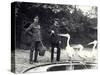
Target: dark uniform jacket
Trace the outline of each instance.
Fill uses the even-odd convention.
[[[53,26],[52,25],[51,30],[55,30],[53,31],[55,32],[50,35],[51,41],[50,39],[51,43],[55,44],[58,43],[59,43],[60,39],[61,38],[57,35],[59,32],[58,27],[57,26]]]
[[[39,23],[33,23],[25,30],[31,35],[32,39],[30,40],[35,41],[41,41],[41,34],[40,29],[40,25],[37,24]]]

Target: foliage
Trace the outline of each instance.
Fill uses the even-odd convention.
[[[30,3],[20,2],[16,2],[16,7],[15,11],[16,15],[16,23],[17,29],[16,27],[17,33],[16,31],[16,36],[18,36],[17,39],[18,37],[17,41],[19,41],[18,44],[21,43],[25,43],[23,44],[27,43],[27,42],[23,40],[26,40],[22,38],[26,38],[23,35],[25,31],[24,31],[31,23],[31,21],[32,23],[34,18],[37,14],[39,17],[39,22],[41,26],[42,35],[43,39],[46,42],[44,43],[49,43],[49,38],[48,38],[49,36],[48,31],[49,29],[53,24],[56,19],[58,19],[59,26],[58,31],[59,29],[59,33],[69,33],[71,36],[71,43],[77,43],[75,40],[78,39],[80,40],[77,40],[79,44],[80,43],[84,43],[83,44],[95,39],[97,39],[96,35],[95,38],[92,38],[90,34],[93,34],[90,32],[92,28],[93,29],[94,29],[94,32],[96,32],[95,30],[98,30],[96,29],[97,25],[97,17],[93,18],[90,17],[86,15],[84,15],[81,9],[77,9],[75,5],[65,5],[55,4],[51,4],[35,3]],[[29,39],[26,37],[28,42],[28,39],[29,41]],[[91,16],[91,13],[90,14]]]

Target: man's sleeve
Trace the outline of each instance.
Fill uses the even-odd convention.
[[[31,30],[32,26],[32,23],[26,30],[26,32],[30,30]]]

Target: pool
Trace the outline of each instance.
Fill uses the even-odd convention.
[[[60,71],[73,70],[78,70],[91,69],[96,69],[97,68],[97,64],[95,63],[89,63],[83,64],[79,62],[75,62],[71,64],[72,63],[66,62],[62,62],[64,63],[51,63],[40,65],[26,69],[23,73],[37,72],[43,72],[56,71]]]

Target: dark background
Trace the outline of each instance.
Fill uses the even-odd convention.
[[[16,48],[23,49],[29,49],[31,41],[30,42],[31,37],[25,33],[25,29],[33,22],[34,17],[38,15],[39,17],[39,22],[41,26],[41,30],[43,42],[46,47],[49,47],[50,46],[49,39],[50,41],[48,31],[51,26],[54,23],[55,19],[58,19],[59,25],[59,29],[58,27],[59,33],[69,33],[71,37],[70,42],[70,44],[79,44],[79,43],[85,46],[90,42],[94,40],[97,40],[97,17],[93,18],[91,18],[85,15],[83,15],[83,12],[79,9],[75,8],[77,7],[72,5],[67,5],[51,4],[34,3],[19,2],[15,2],[15,31],[16,29],[15,33],[16,39],[15,38],[16,42]],[[66,40],[68,39],[64,38],[61,38],[62,43],[61,46],[63,49],[66,45]],[[97,7],[94,8],[97,9]],[[72,14],[71,12],[72,10]]]

